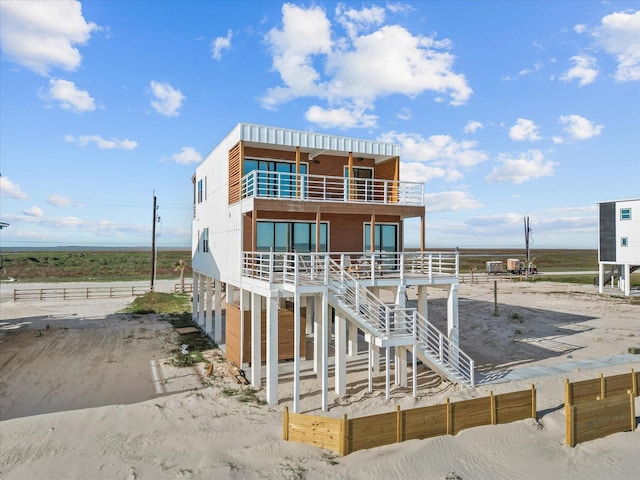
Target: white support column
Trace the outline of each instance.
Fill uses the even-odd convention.
[[[415,343],[412,348],[412,377],[413,397],[417,399],[417,346]]]
[[[266,400],[269,405],[276,406],[278,401],[278,297],[267,297],[266,320]]]
[[[306,335],[311,335],[313,332],[313,305],[315,297],[311,297],[307,296],[308,297],[303,297],[302,302],[305,307],[306,311],[305,324],[305,331]]]
[[[251,352],[251,385],[255,388],[259,388],[261,385],[261,359],[262,355],[261,348],[261,315],[262,305],[261,296],[252,291],[251,296]]]
[[[298,292],[294,296],[294,332],[293,336],[294,348],[294,361],[293,384],[293,413],[299,413],[300,393],[300,344],[301,322],[301,317],[300,313],[301,305],[301,298]]]
[[[407,296],[406,291],[406,286],[404,285],[399,285],[396,290],[396,296],[395,303],[399,306],[405,309],[406,305]]]
[[[357,325],[353,322],[348,322],[348,355],[351,357],[356,357],[358,353],[358,329]]]
[[[239,354],[240,368],[243,369],[245,363],[249,360],[243,357],[246,334],[244,326],[245,326],[245,312],[250,309],[250,292],[245,289],[241,288],[239,297],[240,307],[240,350]]]
[[[346,338],[347,332],[346,330],[347,322],[345,318],[336,311],[335,320],[335,339],[334,343],[335,359],[335,392],[339,395],[345,395],[347,392],[346,384],[347,386],[346,377],[347,372],[346,359]]]
[[[328,353],[329,331],[329,307],[327,299],[327,294],[325,291],[322,295],[322,305],[321,309],[322,325],[321,330],[322,332],[321,337],[322,351],[321,355],[322,359],[321,363],[322,377],[321,383],[322,393],[322,411],[328,411]]]
[[[598,290],[601,295],[603,293],[604,283],[604,264],[599,262],[599,282],[598,286],[599,288]]]
[[[192,301],[192,321],[197,324],[198,322],[198,313],[199,309],[198,304],[200,292],[199,291],[199,274],[194,272],[193,277],[193,281],[192,286],[193,284]]]
[[[368,392],[372,394],[373,384],[373,352],[372,343],[368,341]]]
[[[408,350],[404,347],[395,347],[394,351],[395,353],[395,385],[406,387],[408,386],[408,382],[407,378],[408,374],[407,365],[407,356]]]
[[[204,326],[205,333],[210,334],[212,333],[213,323],[213,315],[212,302],[213,290],[212,286],[213,280],[211,277],[206,277],[205,298],[205,328]]]
[[[385,377],[385,397],[388,401],[390,398],[390,347],[385,347],[386,356]]]
[[[458,284],[451,284],[450,290],[447,302],[448,335],[448,337],[455,345],[459,345],[459,330],[458,307]]]
[[[215,280],[214,301],[214,313],[214,339],[216,343],[220,344],[222,341],[222,323],[221,300],[221,295],[222,283],[217,279]]]
[[[322,317],[323,313],[322,304],[323,297],[319,295],[314,295],[314,330],[313,335],[314,339],[313,346],[313,369],[315,374],[319,376],[321,372],[322,338]]]
[[[428,311],[427,290],[427,286],[422,286],[418,286],[418,313],[423,317],[428,320]]]
[[[380,372],[380,352],[379,347],[378,347],[374,344],[372,345],[371,364],[371,369],[374,374],[379,374]]]
[[[205,286],[205,276],[200,274],[199,279],[199,284],[198,288],[199,292],[198,311],[198,326],[204,326],[205,320],[206,293]]]
[[[394,362],[395,370],[394,381],[395,385],[406,387],[407,385],[407,350],[403,347],[396,347],[394,350]],[[396,292],[396,296],[395,303],[402,308],[406,307],[407,294],[406,293],[406,285],[398,285]]]
[[[627,298],[628,297],[630,296],[631,274],[630,268],[630,264],[627,263],[622,266],[624,285],[623,284],[624,290],[624,294]]]

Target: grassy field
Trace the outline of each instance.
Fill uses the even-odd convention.
[[[137,251],[51,251],[31,251],[16,253],[2,253],[3,267],[0,271],[0,280],[14,279],[27,282],[94,281],[128,281],[149,279],[151,274],[151,252]],[[532,256],[539,272],[593,272],[598,270],[597,250],[569,249],[546,249],[535,251]],[[506,264],[506,258],[517,258],[524,260],[523,249],[460,249],[460,274],[468,274],[472,268],[475,273],[485,273],[487,261],[498,260]],[[169,279],[178,278],[179,272],[176,268],[179,261],[183,261],[186,266],[184,273],[187,279],[192,278],[191,253],[187,251],[159,251],[157,255],[156,272],[156,279]],[[531,279],[581,283],[593,283],[595,274],[591,273],[566,275],[536,275]],[[640,285],[640,272],[632,275],[632,285]]]
[[[21,253],[2,253],[3,261],[0,273],[0,280],[11,278],[21,281],[32,282],[91,281],[126,281],[151,279],[151,252],[135,251],[99,251],[75,252],[56,251],[52,252],[38,251],[30,251]],[[191,265],[191,253],[187,251],[158,251],[156,262],[156,279],[169,279],[178,278],[180,272],[175,268],[181,259],[186,265],[184,272],[186,278],[190,278],[192,274]]]

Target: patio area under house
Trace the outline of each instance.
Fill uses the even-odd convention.
[[[327,411],[330,380],[336,395],[346,395],[350,372],[357,365],[367,365],[369,392],[374,388],[373,376],[384,374],[385,395],[389,398],[391,383],[411,389],[416,396],[418,365],[423,365],[450,381],[474,386],[474,362],[459,347],[458,292],[458,251],[426,251],[425,246],[425,219],[424,184],[400,180],[400,147],[395,144],[280,128],[239,123],[197,167],[193,179],[194,196],[192,258],[194,277],[193,320],[225,350],[227,358],[243,371],[253,387],[264,388],[268,404],[279,404],[278,381],[293,381],[292,410],[298,413],[300,406],[301,365],[311,365],[321,384],[322,410]],[[440,331],[429,321],[427,295],[429,287],[447,290],[447,331]],[[404,248],[403,225],[407,218],[420,222],[420,247],[409,252]],[[417,308],[407,307],[407,287],[417,290]]]

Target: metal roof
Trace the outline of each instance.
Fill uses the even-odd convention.
[[[398,144],[346,137],[275,127],[243,123],[239,123],[235,128],[238,139],[252,145],[273,145],[279,148],[295,150],[299,146],[302,152],[308,153],[310,158],[323,154],[343,155],[350,152],[357,156],[373,157],[377,161],[399,156],[400,148]]]

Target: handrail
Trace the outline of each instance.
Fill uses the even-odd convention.
[[[350,272],[349,254],[276,252],[244,252],[243,275],[273,282],[277,274],[282,283],[297,286],[305,284],[314,284],[327,286],[340,307],[359,323],[360,328],[380,339],[405,338],[416,344],[422,354],[449,374],[471,386],[475,385],[475,365],[473,360],[455,343],[413,308],[385,303],[364,286],[359,277],[362,271]],[[458,254],[413,252],[407,253],[393,253],[400,259],[392,265],[403,272],[408,268],[425,268],[429,275],[458,273]],[[376,273],[376,255],[384,255],[372,253],[364,257],[372,260],[370,268],[372,278]],[[416,262],[407,262],[407,258],[417,260]]]
[[[262,198],[313,201],[403,205],[424,206],[424,183],[377,179],[353,178],[343,177],[254,170],[244,176],[241,180],[241,198],[253,197]]]
[[[249,277],[270,281],[274,279],[274,273],[280,273],[286,276],[297,274],[296,278],[287,278],[287,283],[299,286],[301,281],[313,281],[318,279],[313,276],[318,275],[323,271],[324,256],[337,260],[344,269],[356,279],[365,279],[373,281],[384,278],[399,277],[402,281],[406,276],[425,275],[431,278],[438,276],[459,276],[459,254],[455,252],[322,252],[299,253],[277,252],[243,252],[243,275]],[[269,269],[274,267],[278,272]]]

